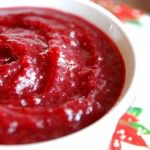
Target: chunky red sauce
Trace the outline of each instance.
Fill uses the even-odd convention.
[[[82,19],[78,17],[60,12],[55,10],[38,8],[10,8],[8,9],[0,9],[0,144],[16,144],[38,142],[63,136],[78,130],[94,122],[108,112],[116,102],[122,90],[125,78],[125,68],[123,60],[115,44],[101,31],[94,26]]]

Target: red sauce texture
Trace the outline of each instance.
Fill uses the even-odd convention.
[[[116,103],[122,91],[125,79],[125,67],[123,59],[117,47],[112,40],[99,29],[82,18],[55,10],[43,8],[19,8],[6,8],[0,9],[0,144],[18,144],[38,142],[56,138],[72,133],[85,127],[99,119],[111,109]]]

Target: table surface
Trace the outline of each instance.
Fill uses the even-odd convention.
[[[150,0],[117,0],[120,2],[124,2],[128,3],[128,4],[133,6],[139,9],[141,9],[147,12],[148,13],[150,13]]]

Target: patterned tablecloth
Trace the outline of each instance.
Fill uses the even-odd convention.
[[[113,0],[92,0],[95,2],[103,6],[115,14],[122,21],[123,21],[127,32],[132,42],[135,49],[135,53],[137,61],[136,82],[136,87],[135,92],[136,98],[133,104],[132,105],[123,116],[119,120],[114,133],[112,137],[112,140],[110,144],[110,150],[150,150],[150,16],[147,14],[138,10],[127,5],[122,3],[118,5],[114,4]]]

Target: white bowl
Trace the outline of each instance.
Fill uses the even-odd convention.
[[[135,70],[135,60],[132,46],[122,26],[123,26],[121,22],[109,12],[103,8],[89,1],[77,0],[20,0],[4,0],[0,5],[0,9],[1,7],[24,6],[32,6],[45,7],[54,8],[80,16],[84,18],[105,32],[117,45],[124,59],[126,68],[126,80],[124,88],[119,100],[117,104],[103,117],[99,120],[93,124],[79,131],[64,137],[53,140],[33,144],[29,144],[13,146],[0,146],[0,149],[5,150],[19,150],[17,149],[26,150],[34,150],[32,149],[39,150],[44,149],[61,150],[59,149],[66,150],[86,150],[90,149],[97,150],[107,150],[116,124],[121,115],[125,112],[130,105],[134,98],[133,78]]]

